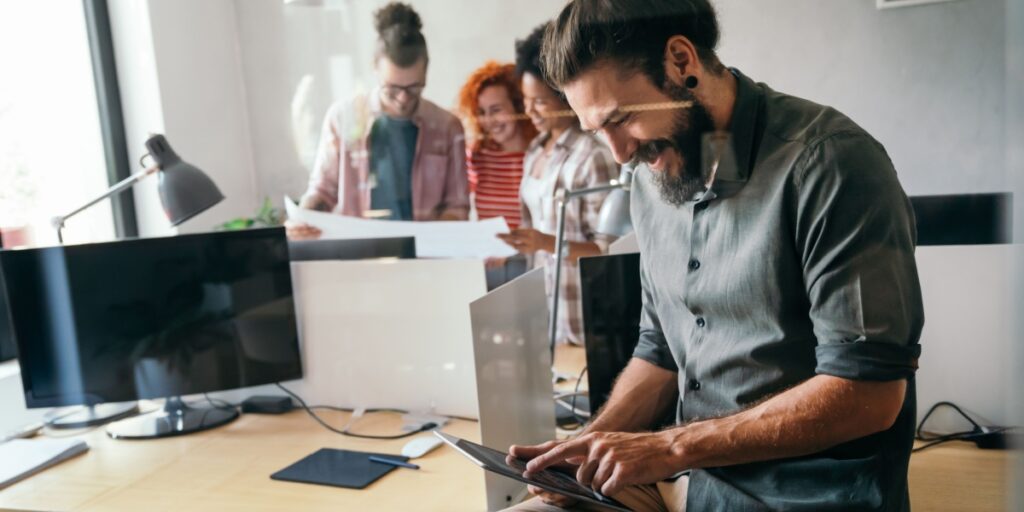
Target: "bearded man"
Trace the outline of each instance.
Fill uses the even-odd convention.
[[[722,64],[715,52],[720,28],[708,0],[572,0],[544,34],[543,61],[549,81],[562,90],[584,129],[603,134],[619,163],[640,163],[633,182],[631,211],[640,250],[643,305],[638,346],[602,410],[577,439],[510,448],[510,456],[528,460],[527,475],[552,466],[573,471],[579,481],[635,510],[909,510],[907,475],[915,411],[914,375],[920,353],[919,338],[924,319],[914,254],[915,230],[912,211],[883,146],[841,112],[775,91]],[[706,133],[730,132],[735,165],[707,165]],[[517,510],[558,510],[574,506],[570,499],[531,488],[539,496],[518,506]],[[674,427],[651,431],[671,407],[677,412]]]

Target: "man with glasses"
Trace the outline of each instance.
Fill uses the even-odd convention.
[[[378,38],[375,65],[379,86],[371,95],[333,105],[327,113],[316,160],[308,188],[300,203],[301,207],[352,216],[405,220],[463,220],[468,217],[469,203],[463,128],[455,116],[422,97],[429,58],[419,15],[408,5],[396,2],[387,5],[374,13]],[[294,239],[318,238],[321,232],[311,226],[288,222],[288,235]]]

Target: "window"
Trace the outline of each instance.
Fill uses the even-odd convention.
[[[28,236],[27,244],[42,245],[57,243],[56,235],[49,222],[52,217],[63,214],[105,191],[109,183],[84,6],[82,0],[52,0],[45,2],[8,2],[0,6],[0,68],[4,77],[0,82],[0,225],[6,230],[19,229]],[[109,201],[103,201],[68,221],[65,230],[65,243],[75,243],[115,239],[114,213]]]

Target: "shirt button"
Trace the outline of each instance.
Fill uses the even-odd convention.
[[[701,386],[700,382],[695,379],[690,379],[688,382],[688,386],[690,390],[695,391],[700,390]]]
[[[696,325],[701,328],[705,327],[706,323],[705,319],[702,317],[698,317],[696,320]]]
[[[690,270],[694,271],[700,268],[701,264],[700,263],[697,259],[693,259],[691,260],[690,260],[688,265]]]

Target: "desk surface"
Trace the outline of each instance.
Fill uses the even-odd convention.
[[[0,491],[0,508],[64,510],[276,510],[484,510],[483,471],[445,446],[418,460],[420,471],[398,469],[362,491],[270,480],[270,474],[323,447],[397,453],[406,440],[380,441],[343,437],[323,429],[300,411],[278,416],[245,415],[225,427],[187,436],[147,441],[116,441],[107,438],[102,428],[83,434],[93,448],[89,452]],[[966,443],[950,443],[913,455],[910,466],[911,497],[914,510],[1005,511],[1008,452],[981,451]],[[372,414],[361,419],[353,430],[368,433],[396,432],[401,422],[395,414]],[[558,356],[559,368],[567,372],[584,363],[581,349],[562,349]],[[458,419],[443,430],[473,440],[479,440],[478,424]],[[323,412],[323,417],[334,425],[345,425],[348,413]]]

